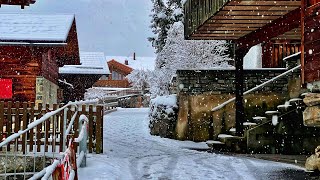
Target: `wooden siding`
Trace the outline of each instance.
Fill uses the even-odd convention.
[[[262,67],[265,68],[284,68],[286,67],[285,63],[283,59],[288,56],[296,53],[300,51],[300,47],[301,45],[300,41],[268,41],[270,42],[266,43],[262,46],[263,50],[262,57]]]
[[[308,1],[308,5],[312,5],[308,7],[307,6],[305,13],[303,25],[304,31],[303,37],[304,55],[303,57],[304,61],[303,66],[304,64],[304,70],[303,74],[305,82],[309,82],[318,81],[320,80],[320,13],[320,5],[319,1]]]
[[[78,39],[77,35],[76,22],[74,21],[70,30],[69,33],[67,40],[67,45],[63,47],[57,48],[57,54],[56,52],[57,58],[57,63],[59,67],[61,67],[65,65],[80,65],[80,61],[79,48]]]

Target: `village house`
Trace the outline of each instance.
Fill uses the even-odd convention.
[[[80,52],[80,61],[81,65],[65,65],[59,68],[59,85],[63,90],[61,97],[63,102],[68,102],[74,100],[82,100],[87,89],[92,87],[95,82],[100,79],[105,79],[109,77],[110,72],[108,67],[105,62],[105,56],[103,52]]]
[[[316,103],[310,102],[314,95],[307,95],[302,93],[309,91],[317,92],[319,88],[319,71],[318,54],[319,48],[316,43],[319,38],[319,8],[320,4],[318,0],[294,1],[244,1],[210,0],[206,1],[196,0],[189,0],[184,4],[185,18],[185,38],[191,40],[230,40],[234,45],[235,69],[207,70],[177,70],[177,81],[179,104],[179,115],[176,128],[177,138],[199,141],[205,141],[209,139],[216,139],[222,141],[208,143],[214,147],[223,144],[234,150],[276,153],[308,153],[313,152],[316,146],[320,144],[318,129],[319,125],[317,113],[319,108]],[[253,69],[244,69],[244,57],[255,44],[261,46],[261,67]],[[249,58],[249,63],[254,60]]]
[[[120,56],[107,56],[106,58],[109,69],[111,74],[107,80],[100,80],[93,85],[96,87],[100,87],[121,88],[127,88],[131,87],[131,86],[126,78],[126,76],[130,74],[133,70],[137,69],[138,70],[153,70],[154,68],[155,62],[155,58],[153,57],[136,57],[136,56],[135,52],[132,57]]]
[[[0,96],[0,100],[11,101],[24,101],[48,103],[57,103],[57,95],[59,88],[58,84],[59,74],[58,67],[65,65],[75,65],[80,64],[79,51],[77,35],[76,24],[74,15],[47,15],[25,14],[0,14],[0,75],[1,81],[0,85],[1,89]]]

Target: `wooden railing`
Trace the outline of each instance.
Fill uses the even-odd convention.
[[[5,147],[0,148],[0,151],[19,151],[23,153],[32,152],[63,152],[63,139],[65,135],[63,133],[64,124],[69,124],[75,112],[75,107],[70,107],[52,116],[48,120],[41,123],[27,133],[18,138],[17,142],[20,146],[14,146],[13,142],[8,143]],[[16,102],[0,102],[0,136],[2,141],[11,135],[27,128],[28,125],[32,123],[37,119],[43,117],[46,113],[54,111],[63,106],[64,105],[53,104],[52,106],[39,104],[36,107],[34,103],[22,102],[24,103]],[[89,121],[88,138],[88,151],[90,152],[103,153],[103,135],[102,131],[103,121],[103,106],[90,104],[91,105],[85,105],[85,104],[78,107],[79,114],[75,115],[74,124],[71,130],[77,136],[79,135],[78,124],[80,114],[83,114],[87,116]]]
[[[212,16],[219,11],[220,7],[221,9],[225,3],[229,1],[230,0],[188,0],[184,5],[184,9],[185,19],[184,24],[185,22],[185,36],[188,37],[197,30],[197,28],[210,18]]]

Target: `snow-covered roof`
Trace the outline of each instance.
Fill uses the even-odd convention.
[[[103,52],[80,52],[80,59],[81,65],[66,65],[62,67],[59,68],[59,73],[64,74],[99,74],[103,75],[110,74],[109,68],[108,67],[105,61],[105,56]]]
[[[128,60],[128,65],[126,65],[132,68],[132,69],[145,70],[154,70],[155,66],[155,57],[136,57],[136,60],[133,60],[133,57],[119,56],[106,56],[106,60],[108,61],[115,60],[123,64],[125,64],[125,60]]]
[[[74,19],[74,15],[59,15],[37,14],[0,14],[0,40],[5,41],[66,41],[67,38]]]

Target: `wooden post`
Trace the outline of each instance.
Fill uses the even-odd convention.
[[[34,133],[34,129],[33,129],[31,130],[30,131],[30,135],[29,139],[30,137],[29,146],[29,151],[31,152],[33,151],[34,139],[33,135]],[[28,123],[32,123],[34,120],[35,103],[33,102],[32,101],[30,108],[30,122]]]
[[[58,115],[54,115],[52,121],[53,125],[52,123],[52,144],[51,142],[52,148],[52,149],[53,154],[56,150],[56,138],[58,127],[59,127],[57,122],[58,122],[59,113]],[[57,104],[53,104],[53,111],[57,110]]]
[[[28,121],[27,117],[28,109],[27,111],[28,106],[27,102],[23,102],[23,114],[22,121],[23,125],[22,129],[25,130],[27,127]],[[22,136],[22,151],[24,155],[26,152],[27,147],[26,146],[26,137],[27,137],[25,133]]]
[[[59,151],[62,152],[64,151],[63,146],[64,148],[64,122],[65,110],[61,111],[61,113],[59,119],[60,123],[59,121],[60,129],[60,134],[59,147]],[[63,104],[60,104],[59,108],[60,106],[60,108],[63,107]]]
[[[305,14],[307,6],[307,1],[305,0],[301,0],[301,27],[300,25],[301,31],[301,57],[300,61],[301,65],[301,84],[303,85],[305,82],[305,46],[304,48],[305,42],[304,32],[305,28]]]
[[[37,137],[36,141],[37,147],[37,152],[40,152],[41,141],[42,135],[41,136],[42,130],[42,123],[38,125],[37,128],[37,135],[36,139]],[[38,112],[37,119],[40,119],[42,116],[42,103],[39,103],[38,106]]]
[[[93,105],[89,105],[89,123],[88,121],[89,125],[89,130],[88,134],[89,142],[89,153],[92,153],[93,147]]]
[[[102,134],[103,134],[102,130],[103,122],[102,111],[102,107],[100,106],[96,106],[96,153],[99,154],[103,152],[103,145],[102,138],[103,140]]]
[[[45,143],[44,145],[45,149],[45,152],[48,152],[48,146],[50,143],[48,141],[50,127],[51,117],[43,123],[45,123],[45,141],[44,139]],[[46,104],[46,108],[44,113],[45,115],[48,111],[49,113],[49,104]]]
[[[243,85],[244,81],[243,72],[243,59],[247,51],[248,50],[241,49],[237,49],[235,52],[235,64],[236,68],[235,73],[235,81],[236,93],[235,91],[236,97],[235,103],[236,105],[236,135],[238,136],[242,136],[243,134],[243,130],[244,114],[243,95],[244,89]]]
[[[8,102],[7,113],[7,127],[6,125],[7,133],[7,137],[9,137],[11,135],[12,131],[12,113],[11,115],[12,111],[12,102],[10,101]],[[7,151],[10,151],[10,143],[8,143],[7,147]]]

